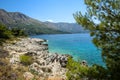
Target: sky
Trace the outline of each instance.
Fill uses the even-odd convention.
[[[37,19],[41,21],[45,21],[58,22],[67,22],[71,23],[75,22],[74,18],[73,17],[73,13],[77,12],[78,11],[82,11],[80,12],[84,13],[86,9],[85,3],[84,5],[84,0],[0,0],[0,9],[5,9],[6,11],[13,12],[20,12],[30,17]]]

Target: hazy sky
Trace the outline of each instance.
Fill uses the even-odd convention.
[[[74,18],[73,17],[73,13],[77,12],[75,11],[80,11],[84,13],[85,11],[85,9],[84,0],[0,0],[0,8],[3,9],[4,9],[11,12],[20,12],[25,14],[33,18],[37,19],[41,21],[46,21],[61,22],[75,22]]]

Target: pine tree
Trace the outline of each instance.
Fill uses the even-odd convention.
[[[87,7],[87,11],[84,15],[80,12],[75,13],[74,16],[74,17],[78,24],[82,25],[84,28],[90,30],[90,33],[93,38],[93,42],[97,47],[101,49],[102,52],[101,52],[103,60],[105,61],[107,68],[109,72],[109,74],[110,80],[119,80],[120,74],[120,0],[84,0],[85,3]]]

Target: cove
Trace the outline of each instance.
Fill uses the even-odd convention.
[[[30,36],[33,38],[40,38],[48,40],[48,45],[50,54],[51,53],[67,54],[68,54],[72,55],[75,60],[85,60],[89,63],[87,64],[90,65],[97,64],[103,66],[105,65],[103,61],[102,62],[101,51],[92,43],[92,39],[89,34],[83,33],[79,34],[52,34],[46,35],[48,34],[42,35]]]

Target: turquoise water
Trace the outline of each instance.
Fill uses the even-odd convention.
[[[75,60],[85,60],[87,61],[89,65],[95,64],[104,65],[104,64],[101,57],[100,50],[97,49],[94,45],[91,40],[92,40],[92,39],[89,34],[58,34],[54,35],[42,35],[32,36],[30,37],[39,38],[46,39],[48,40],[49,48],[49,52],[53,53],[57,52],[55,53],[64,54],[68,54],[72,55]]]

